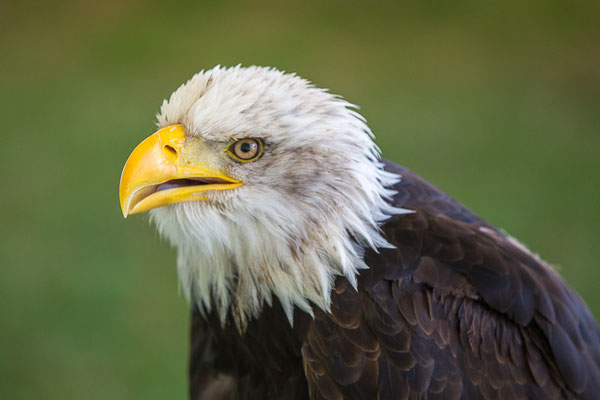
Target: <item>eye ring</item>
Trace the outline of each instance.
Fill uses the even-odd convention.
[[[263,144],[262,140],[255,138],[245,138],[234,141],[228,148],[227,152],[235,159],[242,162],[251,162],[257,160],[262,154],[263,148]]]

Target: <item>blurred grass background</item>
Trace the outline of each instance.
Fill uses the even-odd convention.
[[[0,176],[2,180],[0,250],[0,399],[158,399],[186,397],[188,313],[184,299],[178,295],[174,253],[149,226],[144,215],[122,220],[116,192],[122,166],[132,148],[154,129],[154,116],[163,99],[198,70],[220,64],[269,65],[298,73],[360,105],[386,157],[415,170],[491,222],[511,233],[556,266],[599,317],[600,201],[600,4],[596,1],[546,1],[364,2],[346,1],[183,3],[160,1],[59,1],[37,3],[0,1],[0,117],[1,121]]]

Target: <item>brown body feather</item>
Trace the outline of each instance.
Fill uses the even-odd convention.
[[[290,326],[281,307],[276,301],[249,324],[242,336],[231,324],[223,328],[216,316],[203,317],[196,309],[192,315],[192,345],[190,357],[190,398],[195,399],[402,399],[417,398],[440,399],[509,399],[598,398],[600,391],[600,337],[596,323],[580,297],[549,267],[513,240],[474,215],[464,207],[408,170],[387,162],[386,169],[404,176],[396,186],[395,206],[411,209],[415,213],[394,216],[382,226],[386,239],[397,248],[366,252],[365,260],[371,269],[360,272],[357,292],[341,277],[336,281],[330,314],[316,309],[314,319],[296,308],[294,326]]]

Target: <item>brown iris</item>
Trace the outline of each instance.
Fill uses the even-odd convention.
[[[251,138],[245,138],[237,141],[230,145],[228,152],[233,156],[240,161],[247,162],[254,161],[260,157],[262,153],[263,145],[261,139]]]

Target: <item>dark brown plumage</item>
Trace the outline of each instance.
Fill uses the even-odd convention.
[[[202,317],[197,310],[192,315],[192,345],[190,359],[190,398],[195,399],[396,399],[418,398],[439,399],[539,399],[570,398],[597,399],[600,395],[600,336],[596,323],[582,300],[554,271],[500,231],[491,226],[445,194],[406,169],[387,163],[385,169],[401,174],[404,179],[394,187],[398,192],[393,201],[395,206],[411,209],[414,213],[394,216],[382,226],[386,239],[397,248],[366,252],[365,260],[371,269],[361,271],[356,292],[343,277],[337,279],[332,299],[331,314],[315,308],[315,319],[296,309],[293,329],[289,324],[280,305],[275,301],[273,307],[266,307],[259,318],[250,322],[244,335],[239,335],[231,323],[222,329],[217,316]]]

